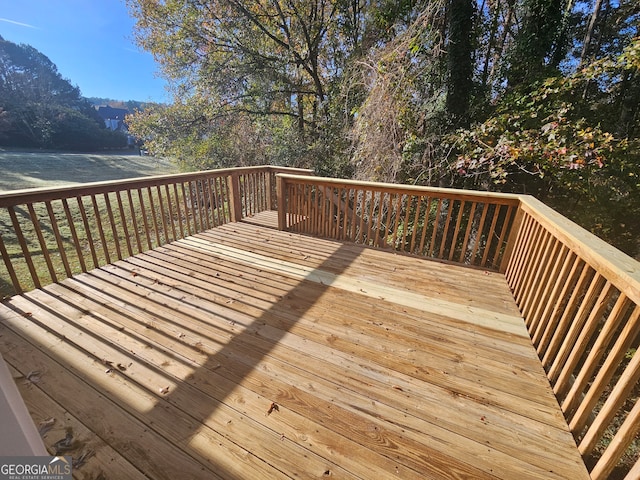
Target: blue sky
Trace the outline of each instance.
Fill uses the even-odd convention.
[[[121,100],[168,102],[170,98],[165,89],[165,82],[158,75],[158,68],[151,55],[137,47],[133,40],[133,19],[129,17],[124,0],[0,0],[0,34],[4,39],[12,42],[29,44],[48,57],[57,67],[61,75],[79,88],[84,97],[103,97]]]

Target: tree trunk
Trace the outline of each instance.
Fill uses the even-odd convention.
[[[472,59],[472,42],[474,7],[471,0],[449,0],[449,42],[447,52],[447,66],[448,70],[446,106],[447,110],[453,117],[454,123],[464,126],[469,122],[468,113],[472,87],[473,64]]]
[[[595,26],[596,22],[597,22],[602,5],[602,0],[596,0],[594,6],[590,20],[588,25],[583,44],[580,60],[580,67],[586,62],[589,52],[589,47],[592,40]]]

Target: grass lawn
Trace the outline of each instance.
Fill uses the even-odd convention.
[[[2,171],[0,178],[0,193],[6,191],[31,188],[73,185],[82,183],[178,173],[178,168],[167,160],[146,156],[139,156],[133,150],[115,153],[77,153],[10,151],[0,150],[0,167]],[[23,256],[22,251],[15,235],[7,209],[0,211],[0,232],[9,254],[16,262],[15,266],[17,274],[27,289],[34,287],[26,264],[20,260]],[[29,220],[30,215],[25,206],[17,206],[16,213],[24,231],[25,239],[34,253],[33,260],[38,276],[47,283],[49,278],[48,269],[43,256],[36,253],[40,249],[38,237]],[[73,250],[69,226],[65,220],[61,202],[57,201],[52,204],[59,222],[60,233],[66,248]],[[3,262],[0,262],[0,298],[13,292]],[[104,263],[104,255],[96,225],[92,223],[91,228],[92,238],[91,243],[95,244],[100,263]],[[50,230],[45,227],[42,232],[48,248],[53,254],[58,251],[54,236]],[[34,204],[34,214],[39,219],[43,219],[42,227],[49,223],[48,214],[43,203]],[[73,207],[74,202],[70,200],[72,219],[77,229],[82,230],[79,209]],[[63,274],[63,268],[58,255],[54,255],[52,259],[53,267],[59,274]],[[71,256],[68,261],[73,272],[77,273],[81,270],[78,260]],[[105,236],[109,246],[113,246],[113,236],[112,229],[105,225]],[[106,209],[103,196],[97,196],[97,206],[103,217]],[[120,231],[122,220],[118,215],[115,219]],[[80,240],[85,245],[90,240],[86,237]],[[134,210],[139,209],[138,202],[134,201]],[[84,206],[91,212],[91,204]]]
[[[81,153],[41,152],[5,150],[0,149],[0,192],[18,189],[42,187],[49,187],[99,181],[114,180],[146,176],[178,173],[178,167],[168,160],[145,156],[138,156],[137,150],[123,151],[112,153]]]

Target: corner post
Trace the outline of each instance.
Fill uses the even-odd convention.
[[[266,194],[266,202],[268,210],[272,210],[274,205],[272,187],[273,189],[273,179],[275,172],[271,167],[268,167],[265,180],[266,182],[265,186]]]
[[[508,268],[519,233],[524,215],[522,210],[521,201],[519,200],[515,215],[507,241],[505,250],[499,269],[499,273],[505,274]]]
[[[278,218],[278,228],[280,231],[284,231],[287,229],[286,220],[286,204],[285,187],[286,183],[284,179],[278,174],[276,177],[277,206]]]
[[[229,202],[229,209],[231,220],[231,222],[239,222],[242,218],[242,209],[240,185],[239,175],[237,172],[233,172],[227,178],[228,186],[230,195]]]

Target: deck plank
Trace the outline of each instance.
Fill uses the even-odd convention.
[[[54,434],[72,427],[94,452],[77,476],[114,469],[114,477],[189,478],[388,478],[585,479],[589,478],[502,275],[343,243],[271,230],[273,218],[259,214],[249,222],[228,224],[11,299],[0,305],[0,350],[17,377],[37,369],[44,373],[38,384],[20,386],[35,421],[52,416],[61,419]]]

